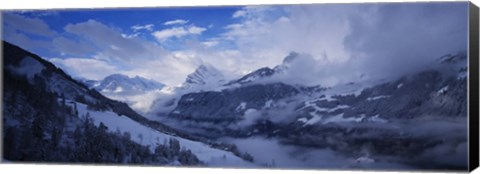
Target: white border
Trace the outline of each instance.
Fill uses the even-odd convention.
[[[135,7],[158,7],[181,6],[205,6],[246,5],[271,4],[326,3],[353,3],[376,2],[429,2],[424,0],[340,0],[260,0],[243,0],[229,1],[207,0],[198,1],[192,0],[159,1],[151,0],[66,0],[62,1],[56,0],[0,0],[0,10],[19,9],[61,9],[84,8],[92,8]],[[45,172],[52,173],[79,173],[84,174],[92,172],[95,173],[113,173],[118,174],[129,173],[127,174],[138,173],[144,174],[149,173],[185,173],[208,174],[223,174],[227,173],[231,174],[248,173],[283,174],[288,174],[299,173],[303,174],[332,173],[346,174],[355,173],[362,173],[366,174],[375,173],[419,173],[426,174],[426,172],[381,172],[371,171],[367,172],[357,171],[336,171],[314,170],[277,170],[255,169],[228,169],[206,168],[184,168],[162,167],[141,167],[119,166],[95,166],[65,165],[49,165],[27,164],[0,164],[0,169],[1,173],[41,173]],[[478,6],[480,0],[472,0]],[[477,169],[474,173],[480,174],[480,170]],[[434,0],[436,2],[449,0]]]

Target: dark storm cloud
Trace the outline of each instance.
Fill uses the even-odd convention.
[[[411,71],[423,67],[434,59],[446,54],[461,52],[467,50],[467,3],[460,2],[458,3],[403,3],[399,4],[395,3],[370,6],[360,5],[360,10],[364,12],[359,15],[352,15],[349,20],[352,33],[345,38],[344,43],[351,56],[352,65],[360,70],[365,72],[372,76],[383,74],[393,75],[407,71]]]

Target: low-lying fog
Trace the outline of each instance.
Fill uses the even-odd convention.
[[[256,164],[267,167],[299,169],[360,169],[364,168],[389,169],[412,169],[414,168],[406,165],[385,162],[374,162],[371,158],[366,156],[355,158],[347,157],[337,153],[329,149],[316,149],[280,144],[277,140],[258,137],[252,137],[243,139],[235,138],[222,138],[223,141],[235,144],[241,152],[247,152],[253,156]]]
[[[206,123],[201,124],[190,121],[180,121],[173,119],[164,117],[160,118],[156,120],[181,130],[192,133],[194,132],[198,135],[215,139],[220,142],[231,144],[235,144],[242,153],[247,152],[254,158],[254,162],[260,166],[276,168],[297,169],[370,169],[390,170],[449,169],[461,169],[466,168],[468,155],[467,146],[467,118],[425,117],[409,120],[391,120],[387,123],[349,123],[332,125],[342,127],[346,129],[353,128],[369,128],[376,129],[376,131],[347,135],[353,137],[374,137],[372,141],[381,141],[381,134],[374,133],[377,131],[392,131],[397,132],[407,138],[411,137],[413,142],[418,139],[425,139],[432,140],[426,142],[442,142],[431,147],[426,147],[421,153],[405,152],[410,157],[386,156],[371,154],[366,150],[356,154],[363,154],[359,155],[338,152],[328,148],[321,149],[317,148],[306,147],[294,144],[283,144],[279,141],[284,137],[279,137],[275,136],[268,138],[266,136],[258,135],[245,138],[229,137],[225,136],[221,137],[210,137],[213,135],[221,135],[210,132],[213,130],[222,131],[227,125],[210,124]],[[312,126],[330,126],[318,124]]]
[[[409,170],[423,168],[439,168],[454,169],[466,166],[468,153],[467,148],[465,118],[460,118],[447,121],[443,121],[423,120],[430,124],[423,123],[419,120],[415,123],[410,122],[406,123],[398,123],[397,128],[402,131],[413,136],[429,137],[433,139],[443,139],[443,143],[428,149],[413,157],[408,159],[391,156],[375,156],[367,154],[362,156],[348,156],[336,152],[330,149],[318,149],[282,144],[275,138],[267,138],[258,136],[246,138],[221,138],[220,140],[224,142],[235,144],[241,152],[246,152],[250,154],[254,157],[255,163],[266,167],[285,168],[331,169],[340,169],[344,168],[353,169],[384,169]]]

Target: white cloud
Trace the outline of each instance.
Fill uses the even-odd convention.
[[[259,17],[266,18],[270,17],[268,13],[276,10],[274,6],[257,5],[255,6],[247,6],[233,13],[232,18],[257,18]]]
[[[161,55],[165,52],[163,48],[153,43],[144,41],[137,37],[125,37],[120,30],[113,28],[109,27],[104,24],[94,20],[87,20],[89,21],[73,24],[69,24],[65,27],[65,31],[69,33],[74,34],[84,39],[84,41],[93,45],[101,51],[97,55],[99,58],[104,59],[118,60],[127,61],[127,62],[139,59],[149,59],[157,57]]]
[[[199,27],[193,26],[191,26],[186,29],[188,29],[188,33],[191,34],[200,34],[206,30],[206,28]]]
[[[232,16],[234,18],[245,17],[247,12],[244,10],[239,10],[235,12]]]
[[[201,43],[203,44],[207,47],[211,47],[215,46],[219,44],[219,41],[215,40],[209,40],[211,41],[206,41]]]
[[[176,19],[176,20],[167,21],[163,24],[166,25],[183,25],[189,22],[190,21],[180,19]]]
[[[138,75],[156,80],[169,85],[174,85],[179,84],[192,69],[196,68],[192,60],[183,60],[175,57],[155,42],[136,37],[129,37],[117,29],[109,27],[97,21],[90,20],[75,24],[70,24],[65,27],[66,32],[79,36],[84,43],[90,43],[98,50],[93,54],[92,59],[74,59],[70,58],[65,60],[53,59],[54,61],[70,70],[71,73],[87,78],[93,78],[98,79],[113,73],[120,73],[133,76]],[[89,66],[92,64],[99,64],[96,66]],[[188,31],[194,33],[196,31]]]
[[[182,37],[188,34],[187,30],[186,30],[182,27],[176,27],[174,28],[166,29],[152,33],[153,36],[160,41],[163,41],[171,37],[178,37],[176,38]]]
[[[241,18],[241,22],[232,24],[226,26],[227,32],[222,34],[223,39],[234,44],[240,53],[242,58],[240,67],[244,67],[243,71],[251,71],[261,67],[273,67],[281,63],[283,59],[292,51],[310,54],[315,60],[323,62],[317,64],[325,67],[327,63],[334,64],[346,61],[350,55],[346,50],[343,44],[343,39],[350,33],[348,23],[345,19],[347,16],[332,9],[326,8],[317,8],[323,6],[308,6],[289,6],[273,8],[274,7],[260,7],[246,8],[242,9],[245,13]]]
[[[90,58],[67,58],[63,59],[59,58],[50,58],[49,61],[60,67],[66,71],[70,74],[74,74],[79,77],[90,79],[100,80],[109,75],[115,73],[119,71],[116,67],[107,62]]]
[[[247,15],[249,17],[240,23],[230,25],[226,27],[229,31],[224,34],[225,37],[234,40],[238,47],[254,54],[265,52],[270,52],[265,54],[272,54],[277,51],[276,57],[272,59],[270,66],[277,64],[291,51],[305,52],[310,54],[316,58],[320,58],[327,53],[332,61],[340,61],[347,58],[348,54],[345,50],[343,44],[343,39],[349,32],[348,24],[345,20],[347,14],[334,14],[335,11],[327,8],[316,8],[309,6],[289,6],[282,9],[273,10],[264,6],[260,11],[256,8],[249,8]],[[283,11],[284,9],[287,14],[272,19],[268,19],[264,16],[272,16]]]
[[[190,55],[186,55],[171,53],[164,56],[155,59],[139,61],[132,65],[130,65],[130,69],[122,71],[123,74],[132,75],[130,76],[138,75],[149,78],[154,79],[158,81],[171,86],[175,86],[181,84],[185,79],[187,75],[195,70],[199,64],[196,57]]]
[[[172,37],[180,38],[189,35],[199,35],[203,32],[206,31],[206,28],[199,27],[192,25],[191,26],[185,27],[175,27],[158,31],[153,32],[152,34],[157,40],[161,42],[166,40]]]
[[[270,7],[264,6],[246,7],[232,14],[237,22],[223,27],[227,31],[212,38],[194,37],[202,34],[208,29],[191,24],[185,25],[188,21],[182,20],[170,21],[168,28],[150,33],[163,45],[163,41],[182,42],[182,50],[171,52],[163,48],[159,43],[135,35],[127,35],[120,29],[93,20],[67,25],[64,29],[68,35],[74,35],[77,39],[69,41],[69,37],[52,39],[52,42],[35,41],[16,30],[25,24],[5,25],[4,30],[6,40],[16,40],[19,45],[46,49],[50,48],[77,57],[85,57],[78,54],[93,49],[94,60],[72,58],[52,60],[74,74],[88,78],[100,78],[111,73],[120,73],[147,77],[169,85],[177,85],[182,83],[187,75],[192,72],[202,63],[207,63],[226,73],[227,78],[236,77],[265,66],[272,67],[281,63],[283,59],[289,52],[296,51],[308,55],[291,67],[291,77],[282,77],[322,84],[335,84],[357,79],[361,73],[383,75],[393,72],[402,72],[394,67],[406,69],[422,64],[429,59],[466,48],[466,8],[453,5],[431,7],[427,5],[412,6],[382,5],[336,4],[281,6]],[[26,33],[37,32],[37,35],[49,35],[44,26],[42,31],[21,31]],[[148,27],[138,25],[137,30],[149,30]],[[38,26],[42,23],[32,19]],[[170,38],[182,38],[176,40]]]
[[[182,83],[187,75],[195,70],[200,63],[196,59],[197,57],[190,55],[173,53],[164,56],[150,59],[142,59],[138,60],[134,63],[122,62],[115,61],[115,62],[93,58],[52,58],[48,60],[72,75],[89,79],[94,79],[99,80],[111,74],[118,73],[125,74],[131,76],[140,76],[156,80],[169,85],[174,86]],[[102,57],[97,55],[96,57]]]
[[[138,30],[143,30],[152,31],[154,26],[153,24],[148,24],[144,25],[135,25],[130,28],[135,32],[140,31]]]
[[[90,43],[99,50],[94,54],[93,59],[84,59],[70,58],[62,60],[56,59],[52,59],[67,69],[73,74],[87,78],[92,78],[99,79],[113,73],[120,73],[132,76],[137,75],[153,79],[168,85],[177,85],[182,83],[187,75],[193,71],[199,64],[198,57],[175,54],[167,51],[155,42],[136,37],[127,37],[119,30],[105,25],[97,21],[91,20],[75,24],[70,24],[65,27],[65,30],[82,38],[84,42]],[[187,34],[199,34],[205,30],[194,26],[183,28]],[[93,64],[99,64],[94,67]]]
[[[138,32],[136,33],[128,35],[130,34],[121,34],[122,37],[129,39],[136,37],[137,37],[141,34]]]

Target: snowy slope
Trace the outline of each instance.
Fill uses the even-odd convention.
[[[181,147],[191,150],[198,158],[209,166],[223,166],[221,167],[231,166],[255,167],[255,165],[244,160],[236,156],[232,153],[218,149],[212,148],[205,144],[166,134],[145,126],[125,116],[119,116],[115,113],[109,111],[105,112],[101,112],[89,110],[85,104],[79,103],[77,102],[77,107],[81,116],[85,116],[87,111],[97,126],[101,123],[108,127],[108,130],[114,132],[118,130],[122,132],[128,132],[132,135],[132,140],[140,144],[150,146],[150,148],[153,152],[157,144],[161,144],[165,141],[168,141],[171,137],[179,140]]]

